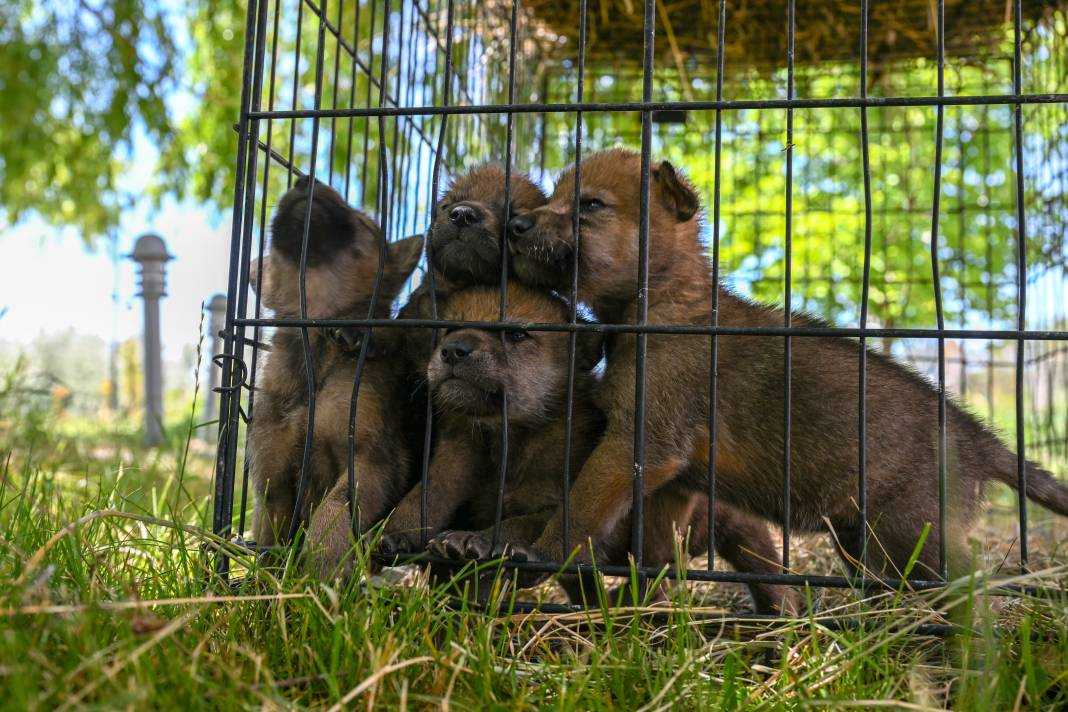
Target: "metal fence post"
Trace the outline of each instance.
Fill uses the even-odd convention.
[[[217,416],[218,401],[215,389],[219,384],[219,371],[221,367],[216,365],[211,359],[215,354],[223,353],[224,344],[220,333],[225,326],[226,304],[226,295],[217,292],[210,300],[207,306],[209,313],[209,334],[211,338],[211,350],[209,358],[208,375],[208,388],[206,393],[205,414],[205,419],[209,421],[214,420]]]
[[[165,275],[165,264],[174,257],[169,254],[162,238],[153,234],[146,234],[138,238],[130,258],[140,265],[140,295],[143,299],[144,315],[144,441],[147,446],[157,446],[162,440],[163,404],[162,393],[162,372],[159,301],[166,294]]]

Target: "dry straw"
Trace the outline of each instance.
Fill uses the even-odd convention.
[[[782,0],[731,0],[727,6],[725,64],[736,68],[785,66],[787,53],[787,3]],[[798,64],[856,61],[859,53],[860,3],[855,0],[811,0],[796,3],[795,60]],[[878,61],[936,57],[936,0],[896,0],[869,3],[869,57]],[[714,72],[719,0],[665,0],[658,2],[656,54],[677,67],[706,65],[704,73]],[[587,0],[588,54],[590,61],[642,63],[644,3],[639,0]],[[948,56],[977,57],[998,46],[1012,29],[1013,0],[944,0],[946,51]],[[543,27],[536,33],[553,41],[546,44],[565,57],[573,55],[577,46],[579,0],[528,0],[523,4]],[[1066,8],[1065,0],[1023,0],[1023,28],[1032,31]]]

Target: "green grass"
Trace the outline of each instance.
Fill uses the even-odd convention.
[[[248,573],[238,592],[211,580],[204,550],[227,545],[209,534],[211,451],[188,447],[189,427],[178,428],[161,451],[138,451],[134,430],[123,424],[66,427],[47,414],[18,411],[8,400],[0,442],[0,707],[7,709],[222,709],[273,708],[624,709],[943,708],[970,710],[1051,709],[1068,704],[1068,570],[1064,566],[1028,576],[1026,582],[1061,589],[1054,598],[991,599],[981,595],[990,583],[959,581],[942,594],[890,593],[798,622],[757,626],[701,621],[702,609],[679,590],[680,606],[561,615],[496,615],[451,609],[443,587],[368,584],[366,551],[360,547],[360,575],[343,588],[306,579],[294,565],[268,572],[238,552],[234,564]],[[948,602],[976,602],[970,633],[947,640],[916,633],[918,625],[943,620],[939,612]],[[838,632],[825,623],[826,614],[848,615],[861,625]]]

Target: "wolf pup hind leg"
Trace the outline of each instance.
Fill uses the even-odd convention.
[[[869,351],[866,420],[868,515],[871,543],[866,549],[873,574],[900,575],[928,523],[933,525],[913,576],[924,578],[941,574],[939,518],[938,395],[928,382],[884,355]],[[859,554],[866,535],[856,502],[858,435],[858,345],[851,339],[806,337],[792,340],[790,499],[791,525],[798,530],[834,530],[849,552]],[[782,338],[722,335],[718,340],[716,490],[723,501],[772,521],[782,521],[786,508],[783,497],[784,427],[784,350]],[[581,167],[579,294],[602,322],[634,323],[637,317],[640,156],[613,149],[587,157]],[[703,491],[709,455],[708,430],[710,346],[707,338],[672,334],[647,335],[645,492],[673,486]],[[711,323],[712,286],[708,261],[698,236],[700,202],[691,187],[667,162],[654,163],[650,174],[648,323],[705,326]],[[596,549],[631,508],[637,338],[622,334],[615,338],[600,394],[608,422],[605,434],[573,485],[569,547],[578,549],[591,539]],[[1015,457],[992,433],[951,401],[948,414],[946,547],[951,573],[965,562],[964,533],[977,508],[982,484],[990,479],[1013,483]],[[574,175],[563,176],[548,204],[514,219],[509,227],[517,274],[546,275],[547,262],[576,242],[572,231]],[[784,323],[783,311],[754,303],[719,288],[720,325],[777,328]],[[1039,467],[1028,467],[1033,478],[1026,494],[1063,514],[1068,509],[1065,488]],[[554,557],[562,547],[563,525],[559,511],[533,548],[537,557]],[[566,270],[545,284],[559,288],[568,283]],[[794,325],[825,325],[799,313]]]
[[[352,531],[363,531],[385,515],[410,484],[411,458],[403,436],[403,371],[396,366],[396,337],[386,329],[346,334],[327,328],[308,328],[309,367],[300,330],[283,328],[275,332],[259,386],[257,403],[250,424],[248,449],[256,502],[252,525],[259,544],[286,544],[297,529],[306,528],[306,558],[312,569],[325,577],[338,570],[352,544]],[[389,306],[420,259],[422,238],[410,238],[383,247],[380,228],[366,215],[352,208],[330,186],[303,178],[280,200],[272,225],[270,252],[255,280],[263,302],[279,318],[301,317],[301,259],[305,259],[304,291],[307,317],[316,319],[367,318],[377,279],[379,290],[374,317],[389,317]],[[358,390],[355,463],[349,459],[348,426],[359,350],[368,351]],[[298,502],[308,422],[314,422],[302,502]],[[353,527],[348,482],[349,465],[354,468],[359,522]],[[380,280],[377,276],[382,248],[384,267]],[[310,224],[305,245],[305,219]],[[309,370],[315,377],[309,388]]]

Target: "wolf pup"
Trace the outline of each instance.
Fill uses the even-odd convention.
[[[257,391],[257,402],[249,430],[248,447],[256,500],[253,522],[255,540],[262,545],[285,543],[298,524],[306,525],[308,561],[312,570],[326,577],[337,570],[352,542],[348,477],[349,465],[348,424],[357,361],[364,339],[370,339],[358,394],[355,441],[355,474],[359,531],[383,518],[411,485],[411,458],[402,433],[403,375],[390,357],[396,342],[389,329],[345,335],[337,329],[308,328],[314,378],[314,422],[307,486],[303,505],[293,521],[311,404],[301,330],[281,328],[275,332]],[[253,263],[253,280],[264,304],[279,318],[300,318],[300,266],[305,220],[310,208],[305,280],[308,318],[367,318],[381,256],[384,262],[374,317],[388,317],[390,305],[421,256],[422,237],[410,238],[382,247],[382,231],[366,214],[354,209],[330,186],[303,178],[280,200],[272,225],[270,253],[263,258],[262,271]]]
[[[425,275],[398,314],[400,319],[430,319],[436,316],[436,300],[441,300],[457,289],[471,285],[498,285],[501,277],[501,246],[505,239],[507,215],[516,215],[544,204],[547,199],[543,191],[524,175],[516,172],[510,173],[510,189],[506,191],[505,170],[497,164],[483,164],[455,178],[436,206],[433,222],[428,231],[427,256],[432,275]],[[432,349],[430,329],[410,328],[404,331],[405,342],[404,355],[408,371],[410,399],[408,430],[415,449],[422,447],[426,412],[425,368]],[[506,196],[510,201],[509,210],[505,204]]]
[[[498,285],[501,277],[501,249],[506,233],[506,215],[515,216],[545,204],[548,196],[526,176],[515,172],[510,173],[509,206],[505,205],[506,184],[504,168],[496,164],[484,164],[454,179],[438,204],[434,221],[428,232],[427,256],[433,274],[435,297],[444,298],[457,289],[471,285]],[[400,313],[401,318],[428,318],[432,316],[429,283],[425,277]]]
[[[522,551],[537,539],[564,495],[562,477],[565,455],[568,334],[561,332],[508,331],[502,340],[500,332],[461,328],[446,333],[426,368],[431,394],[438,411],[438,439],[431,460],[427,492],[429,549],[440,556],[461,560],[494,558],[507,550]],[[592,404],[596,380],[592,370],[603,354],[600,334],[584,331],[576,338],[576,367],[572,417],[571,473],[577,473],[603,430],[603,414]],[[725,506],[717,512],[717,550],[739,570],[766,572],[775,571],[778,554],[765,525]],[[670,532],[694,522],[690,551],[702,552],[707,540],[704,511],[693,511],[704,500],[685,493],[685,503],[674,502],[677,493],[664,492],[651,495],[646,509],[647,527]],[[561,323],[567,321],[568,304],[549,293],[513,283],[508,286],[508,320],[531,323]],[[405,496],[387,524],[383,545],[384,553],[412,552],[421,549],[420,509],[424,494],[421,483]],[[498,317],[500,290],[486,287],[472,287],[455,293],[442,302],[442,316],[455,320],[492,321]],[[500,539],[496,548],[492,547],[501,449],[501,397],[508,396],[509,445]],[[675,536],[646,539],[644,560],[657,567],[673,561]],[[751,586],[758,610],[775,611],[785,601],[797,608],[782,586]],[[613,535],[603,562],[625,564],[629,550],[629,520],[626,516]],[[579,600],[578,578],[564,576],[560,579],[572,600]],[[552,556],[563,557],[562,548]]]
[[[496,483],[500,468],[501,406],[506,393],[508,404],[509,447],[502,542],[516,544],[533,541],[548,515],[561,499],[565,430],[568,336],[565,332],[500,332],[463,328],[446,332],[426,365],[426,378],[437,412],[437,440],[431,457],[426,496],[428,507],[426,536],[434,536],[452,523],[463,508],[468,514],[466,523],[475,531],[492,526],[496,509]],[[602,419],[588,395],[594,380],[591,370],[602,357],[601,335],[586,331],[578,335],[576,349],[575,397],[573,407],[571,469],[577,473],[602,427]],[[507,292],[507,319],[527,323],[565,322],[568,314],[567,304],[547,292],[510,283]],[[403,498],[387,523],[383,549],[389,553],[421,551],[420,504],[424,494],[420,482]],[[499,312],[500,288],[481,286],[459,290],[442,301],[442,318],[475,321],[497,319]]]
[[[803,531],[832,529],[850,567],[860,561],[865,538],[856,498],[858,459],[858,344],[847,338],[796,337],[792,341],[792,421],[790,457],[792,526]],[[926,380],[882,354],[867,352],[866,454],[868,562],[874,573],[893,576],[902,573],[927,523],[938,523],[938,394]],[[724,501],[777,522],[783,518],[784,402],[784,343],[781,337],[719,336],[716,457],[717,491]],[[617,149],[591,155],[581,163],[579,297],[605,323],[634,323],[637,319],[640,155]],[[647,347],[646,444],[645,489],[704,490],[710,448],[708,428],[710,346],[708,337],[649,334]],[[650,166],[648,323],[705,326],[710,324],[713,287],[709,263],[698,237],[700,202],[692,187],[665,161]],[[608,420],[605,434],[571,487],[570,548],[580,548],[589,538],[599,548],[631,507],[636,336],[620,335],[614,341],[600,394]],[[982,485],[993,479],[1016,487],[1016,456],[964,409],[948,401],[946,451],[948,520],[945,545],[950,574],[965,572],[970,564],[964,536],[981,500]],[[572,226],[574,175],[564,174],[548,204],[510,221],[510,246],[517,275],[531,282],[560,289],[569,279],[565,269],[546,281],[547,267],[564,264],[575,244]],[[782,327],[784,312],[749,302],[721,288],[718,321],[724,326]],[[1035,464],[1029,463],[1026,496],[1059,513],[1068,515],[1068,489]],[[562,512],[557,512],[527,554],[531,558],[554,559],[563,546]],[[939,576],[940,537],[936,524],[925,541],[913,577]],[[815,323],[799,314],[794,323]]]

